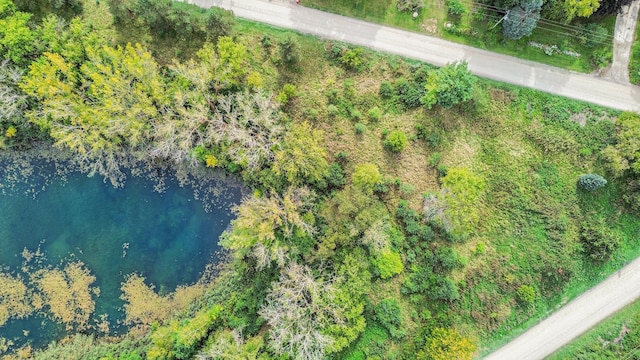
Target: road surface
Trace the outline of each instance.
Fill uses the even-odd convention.
[[[581,295],[523,334],[488,356],[484,360],[526,360],[543,359],[608,317],[640,297],[640,257],[615,273],[598,285]]]
[[[616,109],[640,112],[640,88],[636,86],[620,84],[593,76],[569,71],[550,66],[482,50],[411,32],[320,11],[295,4],[295,0],[188,0],[192,3],[204,7],[217,6],[231,10],[239,17],[291,29],[329,39],[338,40],[442,66],[455,61],[466,60],[472,72],[479,76],[535,89]]]

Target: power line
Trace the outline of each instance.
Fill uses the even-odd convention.
[[[575,31],[585,33],[589,35],[596,35],[600,36],[601,34],[585,28],[556,21],[540,17],[538,21],[546,24],[550,26],[554,26],[563,29]],[[487,4],[482,3],[473,1],[472,4],[476,6],[484,9],[493,11],[501,13],[506,13],[506,9]],[[607,32],[607,37],[613,39],[613,35],[609,35]]]

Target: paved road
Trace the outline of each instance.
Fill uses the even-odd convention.
[[[485,360],[526,360],[543,359],[608,317],[640,297],[640,257],[595,287],[586,292],[566,305],[543,321],[503,347],[486,357]]]
[[[385,52],[396,54],[441,66],[454,61],[463,60],[468,61],[470,70],[479,76],[514,84],[622,110],[640,111],[640,87],[626,85],[537,63],[485,51],[427,36],[315,10],[298,5],[292,0],[190,0],[190,2],[203,7],[217,6],[232,10],[237,16],[244,18],[315,35],[323,38],[339,40]]]

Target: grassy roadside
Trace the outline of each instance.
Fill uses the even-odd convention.
[[[355,0],[340,1],[316,0],[305,0],[302,5],[404,29],[419,32],[479,48],[585,73],[590,73],[610,63],[612,54],[612,36],[607,39],[611,40],[592,48],[585,46],[580,39],[580,33],[575,26],[580,26],[579,22],[574,23],[571,29],[553,24],[541,24],[536,28],[531,36],[516,41],[508,40],[503,37],[499,26],[493,27],[501,15],[488,13],[469,2],[463,1],[467,8],[467,13],[461,16],[450,16],[444,0],[431,1],[414,19],[411,13],[397,11],[396,1],[380,0],[369,1]],[[616,17],[612,16],[597,20],[597,24],[601,25],[612,35]],[[528,45],[533,42],[551,47],[555,46],[557,50],[545,50],[554,54],[548,54],[542,49]],[[581,55],[579,57],[564,54],[573,52]],[[445,28],[445,23],[450,26]]]
[[[638,40],[640,36],[640,20],[637,24],[635,34],[635,40],[632,46],[631,53],[631,57],[629,65],[629,70],[630,80],[631,84],[640,85],[640,42],[636,40]]]
[[[604,321],[591,330],[581,336],[555,353],[548,357],[548,360],[583,359],[636,359],[638,354],[640,323],[640,301],[636,301]]]

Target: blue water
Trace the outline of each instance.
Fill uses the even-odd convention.
[[[232,216],[230,207],[240,201],[241,194],[238,187],[222,180],[200,183],[200,190],[215,187],[222,191],[215,198],[205,200],[214,202],[210,212],[204,212],[203,201],[194,199],[193,190],[190,186],[180,187],[176,181],[166,180],[166,189],[162,194],[153,191],[154,181],[129,176],[124,188],[118,190],[98,177],[90,178],[80,173],[72,173],[64,180],[54,178],[46,185],[37,183],[21,184],[0,197],[0,267],[21,275],[22,249],[34,251],[39,248],[46,258],[45,263],[55,266],[77,260],[81,260],[96,278],[94,285],[100,288],[100,296],[96,298],[95,320],[101,314],[107,314],[113,331],[120,332],[125,328],[116,324],[123,319],[120,285],[128,274],[135,273],[140,274],[161,293],[172,292],[177,286],[193,283],[199,279],[206,265],[216,261],[219,250],[217,243],[220,235],[228,226]],[[64,335],[64,328],[38,315],[33,315],[26,319],[12,320],[0,329],[0,337],[15,339],[17,344],[28,342],[39,347]],[[40,190],[36,196],[23,194],[27,188]],[[0,171],[0,187],[6,180],[5,175]],[[29,335],[25,338],[23,330],[27,330]]]

